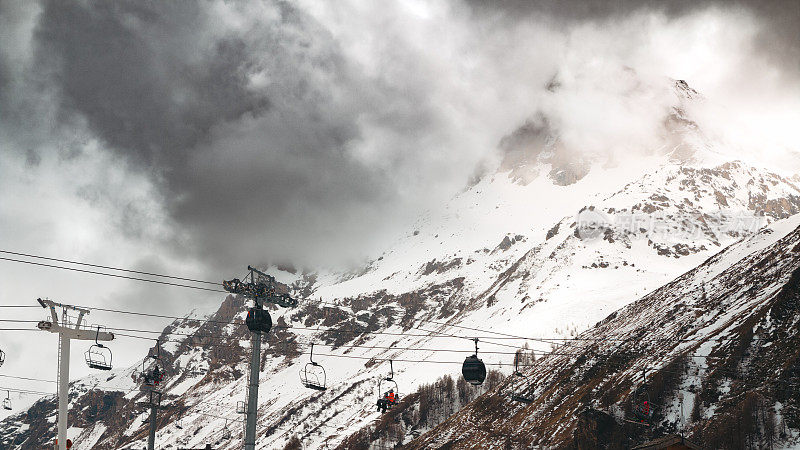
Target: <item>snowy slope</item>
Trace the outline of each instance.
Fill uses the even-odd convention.
[[[800,216],[780,222],[710,258],[707,262],[636,302],[610,315],[605,320],[524,371],[527,378],[514,377],[413,443],[408,448],[427,448],[456,443],[462,448],[499,448],[506,443],[504,432],[513,432],[513,444],[584,448],[612,442],[628,447],[665,433],[682,432],[708,448],[768,447],[774,445],[793,446],[800,440],[800,399],[797,388],[800,378],[799,330],[800,302]],[[652,427],[629,424],[634,389],[642,383],[642,370],[648,369],[648,393],[655,410]],[[519,393],[535,400],[529,405],[512,402],[509,396]]]
[[[728,207],[760,212],[766,203],[749,201],[764,193],[766,200],[783,198],[794,208],[795,186],[774,175],[738,164],[706,168],[664,162],[656,170],[626,182],[609,182],[608,191],[588,196],[591,174],[570,187],[550,185],[551,190],[587,187],[566,207],[568,197],[549,206],[559,216],[546,220],[524,208],[539,187],[535,181],[523,187],[498,174],[481,182],[455,199],[438,219],[426,218],[361,275],[325,286],[323,277],[305,285],[309,298],[298,311],[273,311],[276,324],[282,317],[291,329],[281,331],[281,340],[271,338],[264,365],[260,398],[261,449],[279,447],[295,432],[314,448],[326,441],[333,444],[379,417],[373,408],[376,378],[388,370],[387,365],[370,362],[370,358],[451,361],[455,364],[395,363],[396,378],[404,393],[445,373],[458,374],[458,363],[473,345],[464,339],[424,337],[426,329],[464,336],[483,334],[423,321],[428,320],[536,337],[572,336],[597,322],[614,310],[669,281],[741,237],[702,231],[692,236],[630,235],[614,229],[615,239],[582,239],[576,235],[576,212],[588,205],[605,212],[652,205],[672,214],[688,208],[686,198],[696,205],[687,214],[719,209],[717,192],[724,192]],[[244,399],[246,379],[247,334],[243,326],[177,322],[163,336],[178,341],[164,348],[174,354],[168,383],[167,418],[171,423],[160,428],[158,440],[166,445],[215,443],[223,448],[234,448],[241,431],[241,417],[235,413],[236,402]],[[514,203],[519,219],[496,228],[489,217],[482,233],[471,231],[467,221],[461,221],[477,197],[483,202],[489,197]],[[316,359],[325,365],[331,389],[321,394],[301,388],[297,372],[307,360],[308,342],[318,343]],[[103,446],[114,447],[119,439],[144,443],[146,411],[134,408],[137,392],[127,393],[132,405],[124,429],[108,430]],[[228,298],[215,317],[226,322],[243,318],[244,310],[242,299]],[[322,330],[333,327],[364,332],[377,330],[394,334],[380,335],[335,333],[302,329],[318,327]],[[690,252],[664,252],[673,241],[684,245]],[[345,345],[355,344],[379,348],[321,348],[321,344]],[[223,343],[201,338],[209,333],[231,336]],[[487,363],[509,362],[510,356],[486,356]],[[490,351],[509,350],[484,341],[480,348]],[[81,439],[94,440],[98,432],[88,427]],[[462,351],[446,354],[417,350],[426,348]],[[226,420],[234,439],[222,441]],[[340,309],[313,303],[318,299],[339,304]],[[452,239],[442,239],[445,227],[454,227]],[[531,340],[530,347],[548,349],[551,345]],[[597,174],[602,181],[623,179]],[[793,212],[771,210],[778,217]],[[382,347],[412,348],[416,350],[388,350]],[[462,264],[448,264],[461,257]]]

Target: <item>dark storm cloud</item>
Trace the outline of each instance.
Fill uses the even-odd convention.
[[[114,148],[124,151],[133,159],[147,165],[163,165],[169,170],[185,162],[190,148],[206,137],[214,124],[237,119],[245,114],[257,114],[269,107],[269,98],[247,91],[245,75],[249,65],[246,44],[235,37],[206,41],[202,34],[210,19],[196,2],[65,2],[53,1],[45,4],[36,36],[39,46],[39,64],[43,71],[52,71],[58,83],[65,115],[75,112],[82,114],[94,130]]]
[[[479,160],[533,111],[537,93],[563,64],[563,53],[581,53],[586,43],[569,41],[568,25],[581,21],[603,21],[602,34],[608,28],[609,65],[624,61],[612,55],[632,34],[617,34],[612,20],[634,11],[655,11],[674,18],[709,6],[692,2],[611,2],[517,1],[469,3],[434,2],[430,12],[445,11],[430,21],[399,3],[382,4],[383,17],[367,3],[327,6],[334,11],[306,13],[288,2],[87,1],[0,2],[0,98],[4,111],[0,129],[32,167],[55,146],[62,159],[78,160],[87,145],[95,145],[149,178],[158,190],[153,202],[163,205],[175,236],[164,243],[180,254],[190,253],[211,264],[239,264],[373,247],[365,243],[379,231],[455,192],[465,183]],[[756,11],[766,24],[759,42],[786,65],[792,63],[797,4],[772,2]],[[150,224],[151,203],[116,205],[120,232],[137,239]],[[103,178],[87,172],[80,195],[93,192],[94,204],[108,205]],[[485,26],[485,17],[495,14],[519,21],[536,15],[529,30]],[[720,8],[750,8],[750,3],[718,3]],[[33,23],[29,49],[24,45],[28,22]]]
[[[352,206],[369,205],[382,200],[384,185],[372,170],[348,155],[345,146],[359,137],[356,120],[370,102],[379,101],[347,67],[326,31],[288,4],[277,2],[271,19],[239,28],[224,23],[205,2],[175,2],[103,1],[45,2],[35,35],[37,50],[37,69],[55,83],[60,105],[59,119],[67,124],[82,116],[96,135],[135,165],[153,173],[163,189],[166,205],[178,226],[192,234],[199,254],[229,261],[236,253],[252,258],[269,258],[253,249],[275,253],[292,252],[274,243],[289,233],[310,233],[371,224],[369,219],[353,223]],[[344,100],[331,94],[335,90],[344,91]]]

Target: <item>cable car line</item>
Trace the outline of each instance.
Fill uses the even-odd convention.
[[[179,280],[220,286],[222,283],[175,276],[141,271],[94,264],[71,260],[61,259],[30,254],[9,251],[0,249],[0,253],[52,261],[73,264],[105,269],[139,274]]]
[[[46,392],[31,390],[23,389],[19,389],[4,387],[0,387],[0,391],[6,391],[18,393],[22,394],[37,395],[44,395],[42,396],[51,395],[55,395],[55,392]]]
[[[425,319],[416,319],[421,321],[459,328],[468,329],[495,334],[499,336],[484,336],[480,339],[521,339],[535,341],[541,341],[549,343],[556,342],[583,341],[628,341],[632,338],[582,338],[578,337],[568,338],[536,338],[508,335],[495,331],[438,322]],[[93,274],[180,287],[216,292],[227,293],[227,291],[155,280],[127,276],[54,265],[31,261],[27,261],[4,257],[0,257],[0,260],[36,265]],[[212,322],[211,320],[191,319],[181,317],[113,310],[108,309],[107,312],[117,312],[122,313],[182,320],[194,320],[204,322]],[[95,267],[107,267],[111,269],[136,273],[140,272],[129,269],[124,269],[66,260],[58,260]],[[222,284],[207,281],[160,274],[152,275],[175,279],[188,280],[217,285]],[[697,338],[698,339],[667,339],[653,340],[653,342],[661,341],[672,342],[691,342],[713,340]],[[340,305],[307,299],[308,303],[325,304],[337,307],[340,311],[347,312],[340,309],[345,305]],[[0,253],[27,255],[20,253],[0,250]],[[54,258],[42,257],[35,255],[29,257],[57,260]],[[472,339],[472,337],[467,337],[448,335],[455,338]],[[366,332],[353,331],[357,333],[366,335]],[[213,321],[223,323],[231,323],[222,321]],[[377,331],[371,334],[379,334]],[[100,308],[93,308],[99,310]]]
[[[470,350],[463,350],[405,347],[357,345],[345,345],[335,346],[331,344],[315,344],[333,348],[357,348],[387,350],[410,350],[455,353],[470,353]],[[249,342],[249,339],[230,337],[218,334],[208,335],[202,335],[174,332],[169,332],[168,335],[176,335],[204,339],[210,339],[218,341],[228,341]],[[488,342],[491,344],[500,345],[543,356],[549,355],[568,356],[579,356],[583,353],[556,352],[532,349],[524,349],[514,345]],[[133,329],[112,327],[101,327],[105,329],[115,331],[158,334],[163,334],[165,331]],[[272,328],[309,330],[338,333],[343,332],[347,333],[351,330],[320,329],[304,327],[284,326],[286,327],[276,326]],[[467,337],[446,334],[440,335],[410,335],[402,333],[390,333],[394,335],[428,337],[451,337],[461,339],[475,339]],[[116,335],[133,338],[148,340],[153,340],[153,338],[122,333],[115,333]],[[516,352],[485,351],[481,353],[504,355],[515,355]],[[2,319],[0,321],[28,323],[37,323],[38,321],[30,320]],[[684,356],[695,358],[723,358],[714,356],[689,354]],[[187,339],[164,339],[165,342],[184,343]],[[16,330],[37,331],[33,329],[1,329],[0,330]],[[378,332],[364,332],[364,334],[385,334]],[[242,347],[230,345],[231,348]]]
[[[1,374],[0,373],[0,377],[16,379],[20,380],[33,381],[52,383],[58,383],[54,380],[48,380],[44,379],[32,378],[16,376]]]
[[[208,291],[226,293],[226,291],[182,284],[127,276],[67,267],[3,257],[0,257],[0,260],[4,260],[61,269],[134,280]],[[44,257],[0,250],[0,253],[7,253],[45,259],[70,262],[76,264],[81,264],[94,267],[112,268],[110,269],[136,273],[140,273],[140,271],[116,268],[108,266],[101,266],[93,264]],[[505,334],[503,333],[475,328],[455,325],[432,321],[425,319],[419,319],[417,320],[448,326],[467,329],[501,335]],[[217,285],[222,284],[212,282],[159,274],[152,275],[176,279],[189,280]],[[529,338],[518,336],[506,335],[503,337],[509,339],[522,339],[536,341],[548,341],[547,339],[535,338]],[[146,315],[157,317],[190,320],[190,319],[151,314],[124,312],[129,314]],[[320,301],[309,300],[309,303],[326,304],[337,307],[340,311],[343,305],[339,305]],[[566,338],[564,339],[550,339],[554,341],[566,341],[574,339]],[[500,337],[495,337],[489,336],[482,339],[500,339]],[[472,339],[471,337],[450,336],[459,338]]]
[[[167,281],[153,280],[116,274],[112,274],[83,269],[67,267],[31,261],[27,261],[4,257],[0,257],[0,260],[2,260],[40,266],[60,269],[105,276],[140,281],[165,285],[215,292],[220,292],[225,293],[225,290],[214,289],[169,282]]]

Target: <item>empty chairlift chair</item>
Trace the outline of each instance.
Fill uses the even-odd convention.
[[[310,361],[300,371],[300,378],[303,385],[308,388],[320,391],[324,391],[327,389],[326,384],[326,371],[320,364],[313,361],[313,349],[314,345],[312,342],[310,353]]]
[[[12,407],[10,397],[10,391],[7,391],[7,398],[3,399],[2,405],[4,410],[12,410]]]
[[[85,353],[85,360],[89,368],[107,371],[112,369],[112,360],[113,356],[111,350],[106,346],[98,342],[100,328],[98,325],[97,330],[95,343]]]
[[[231,432],[228,427],[228,421],[226,418],[224,429],[223,427],[222,434],[222,438],[223,440],[227,440],[231,438]]]
[[[511,382],[518,379],[525,379],[526,377],[519,369],[519,360],[521,355],[519,351],[515,354],[514,363],[515,368],[514,371],[514,378]],[[519,392],[515,391],[511,397],[512,400],[518,402],[528,404],[532,403],[532,399],[524,396]],[[512,389],[513,385],[512,383]]]
[[[475,346],[475,354],[467,357],[462,366],[462,375],[466,381],[473,385],[480,385],[484,382],[487,373],[486,368],[482,360],[478,358],[478,338],[474,338]]]

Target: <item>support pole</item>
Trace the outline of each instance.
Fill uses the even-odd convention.
[[[58,450],[67,450],[67,425],[68,403],[69,374],[70,356],[70,338],[61,333],[59,334],[60,344],[60,356],[58,396]]]
[[[158,393],[159,399],[158,405],[153,399],[155,391],[150,390],[150,426],[148,440],[148,450],[154,450],[156,430],[157,426],[157,410],[160,404],[160,393]]]
[[[59,334],[59,349],[58,394],[58,407],[57,428],[58,450],[66,450],[67,443],[69,371],[70,359],[70,343],[72,339],[80,340],[93,341],[97,344],[101,341],[110,341],[114,339],[113,333],[92,330],[81,326],[84,316],[90,312],[86,309],[54,302],[48,299],[38,298],[38,303],[50,312],[51,320],[40,321],[37,326],[40,330]],[[75,311],[79,314],[74,324],[69,320],[68,311]],[[62,315],[60,321],[55,307],[62,309]]]
[[[277,286],[275,278],[248,265],[249,277],[249,282],[236,279],[222,282],[223,288],[228,292],[253,299],[255,310],[261,310],[264,303],[273,303],[283,307],[296,307],[298,302],[287,294],[279,294],[275,291]],[[247,324],[252,333],[251,357],[247,396],[244,446],[244,450],[255,450],[258,401],[258,391],[260,368],[260,353],[262,332],[268,332],[270,327],[263,323],[252,324],[248,315]],[[261,314],[265,314],[269,318],[267,311],[257,311]],[[256,320],[255,315],[252,320]]]
[[[250,364],[250,371],[248,391],[248,399],[246,413],[245,443],[244,450],[255,450],[258,392],[260,368],[260,355],[261,331],[254,331],[252,338],[252,352]]]

